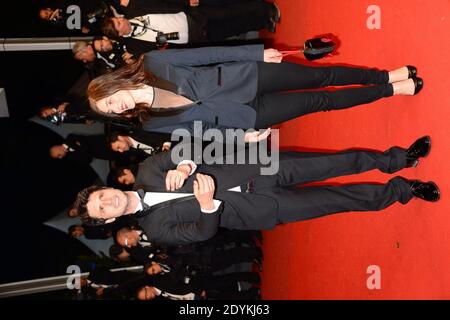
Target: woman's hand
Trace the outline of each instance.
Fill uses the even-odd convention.
[[[267,130],[262,133],[258,132],[260,131],[249,132],[251,133],[246,133],[244,137],[244,141],[247,143],[252,142],[258,142],[267,139],[271,132],[271,128],[268,128]]]
[[[277,49],[270,48],[272,49],[265,49],[264,52],[264,62],[269,63],[281,63],[281,62],[283,58],[282,52],[281,54]]]

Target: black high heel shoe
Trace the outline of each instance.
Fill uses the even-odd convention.
[[[413,78],[415,90],[414,91],[414,95],[418,94],[422,89],[423,87],[423,79],[421,78]]]
[[[417,68],[413,66],[409,65],[406,66],[408,70],[408,79],[410,78],[414,79],[417,78]]]

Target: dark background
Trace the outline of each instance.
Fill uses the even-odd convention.
[[[1,167],[2,186],[0,194],[2,224],[1,222],[0,242],[2,249],[0,268],[0,283],[4,283],[65,274],[67,266],[75,262],[78,255],[92,254],[84,245],[59,231],[41,224],[66,209],[72,202],[80,189],[91,184],[97,178],[91,167],[74,167],[63,161],[52,160],[48,155],[48,147],[63,141],[61,136],[42,126],[26,120],[35,115],[42,106],[53,103],[56,97],[63,97],[83,71],[82,65],[74,60],[70,50],[61,51],[19,52],[0,52],[0,87],[5,88],[10,114],[10,118],[0,118],[1,156]],[[44,37],[65,36],[81,36],[81,33],[53,27],[38,19],[38,8],[49,1],[14,0],[2,3],[0,11],[0,38]]]

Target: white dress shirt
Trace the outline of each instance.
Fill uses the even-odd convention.
[[[173,294],[167,292],[163,292],[159,289],[155,287],[154,287],[157,296],[162,296],[172,300],[194,300],[196,294],[192,293],[187,294],[183,295],[179,295]]]
[[[145,144],[137,141],[130,137],[128,138],[131,140],[132,146],[133,148],[142,150],[148,154],[150,155],[154,153],[155,151],[155,149],[151,146]]]
[[[185,197],[194,195],[191,193],[180,193],[158,192],[146,192],[144,198],[144,202],[150,206],[154,206],[154,205],[174,199]],[[191,175],[197,170],[197,165],[193,161],[189,160],[182,160],[178,165],[178,166],[185,164],[189,164],[191,167],[191,171],[189,175]],[[221,205],[222,201],[213,199],[214,204],[214,208],[210,210],[204,209],[200,209],[204,213],[211,213],[216,212]],[[228,190],[229,191],[242,192],[241,187],[237,186]],[[141,211],[143,208],[141,202],[139,201],[135,212]],[[138,192],[134,192],[135,196],[139,198]]]

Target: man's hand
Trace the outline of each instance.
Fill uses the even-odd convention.
[[[61,9],[57,9],[55,10],[54,10],[50,16],[49,20],[52,20],[60,18],[60,15],[62,10]]]
[[[247,143],[252,142],[258,142],[267,139],[271,132],[271,128],[268,128],[267,130],[262,133],[258,132],[260,131],[249,132],[251,133],[246,133],[244,137],[244,141]]]
[[[183,165],[179,167],[175,170],[169,170],[167,174],[165,182],[166,182],[166,189],[169,191],[174,191],[182,187],[185,181],[189,176],[190,171],[186,172],[186,171],[183,167],[185,166]],[[190,168],[190,166],[186,165],[186,166]]]
[[[123,61],[127,64],[130,64],[134,62],[135,60],[133,58],[133,54],[129,53],[130,52],[127,52],[123,53],[122,57]]]
[[[268,49],[264,50],[264,62],[269,63],[281,63],[283,56],[278,50],[271,48],[273,49]]]
[[[190,0],[190,6],[193,7],[199,6],[199,0]]]
[[[96,295],[99,296],[103,295],[104,291],[105,288],[101,287],[102,288],[98,288],[96,291]]]
[[[214,180],[210,176],[197,173],[196,176],[197,180],[193,184],[194,194],[202,210],[212,210],[215,208],[213,198],[215,190],[215,185]]]
[[[170,150],[171,144],[171,142],[164,142],[162,147],[162,151],[166,151]]]
[[[64,102],[60,104],[59,103],[57,110],[60,112],[64,112],[67,106],[68,104],[69,106],[69,102]]]

